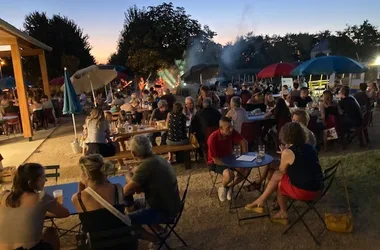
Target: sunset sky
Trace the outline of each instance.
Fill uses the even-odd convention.
[[[380,1],[370,0],[257,0],[235,0],[231,1],[213,0],[173,0],[174,5],[184,7],[189,14],[203,25],[209,25],[211,29],[217,33],[215,41],[224,44],[235,39],[236,36],[252,31],[256,34],[284,34],[288,32],[315,32],[328,29],[333,31],[344,28],[346,24],[360,24],[366,19],[376,26],[380,26]],[[163,0],[143,0],[139,1],[123,0],[19,0],[7,1],[2,0],[1,7],[2,12],[1,18],[18,28],[22,28],[25,15],[34,11],[47,12],[48,16],[58,13],[67,16],[76,22],[90,38],[90,42],[93,48],[92,52],[98,63],[105,63],[111,53],[115,51],[118,38],[124,22],[124,11],[136,3],[138,7],[161,4]]]

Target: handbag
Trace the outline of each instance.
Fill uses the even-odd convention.
[[[349,233],[353,231],[353,219],[349,199],[346,180],[344,173],[343,167],[342,166],[342,171],[343,175],[346,198],[348,209],[348,213],[338,214],[325,213],[325,221],[327,229],[334,232],[347,233]]]

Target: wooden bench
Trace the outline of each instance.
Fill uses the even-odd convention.
[[[195,149],[199,148],[199,145],[187,144],[185,145],[170,145],[154,146],[152,149],[154,154],[158,155],[163,154],[170,152],[178,152],[183,151],[184,153],[184,159],[185,169],[191,169],[191,161],[190,152]],[[130,150],[126,150],[128,151],[122,151],[118,152],[115,156],[107,157],[106,159],[111,161],[114,160],[120,160],[124,159],[129,160],[134,159]]]

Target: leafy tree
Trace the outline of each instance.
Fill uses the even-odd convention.
[[[63,74],[63,68],[66,66],[71,74],[80,68],[86,67],[95,63],[95,58],[90,54],[91,48],[88,40],[89,38],[75,22],[67,17],[58,15],[54,15],[50,18],[43,12],[34,12],[26,16],[24,24],[24,31],[31,36],[53,48],[52,52],[46,52],[46,57],[49,77],[50,79],[64,75]],[[25,70],[27,74],[27,78],[34,82],[38,81],[40,74],[40,69],[37,57],[25,57],[24,60]]]
[[[155,74],[156,71],[163,68],[168,68],[173,65],[176,59],[181,59],[184,52],[195,38],[202,36],[202,37],[211,39],[214,34],[206,26],[203,30],[198,21],[191,19],[183,7],[174,7],[172,3],[164,3],[157,6],[151,6],[146,9],[139,9],[135,6],[126,11],[124,27],[118,42],[118,47],[117,52],[110,56],[109,63],[125,65],[130,68],[136,73],[146,75],[150,73]]]

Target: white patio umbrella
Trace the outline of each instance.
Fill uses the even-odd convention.
[[[102,88],[118,76],[114,66],[100,65],[93,65],[86,68],[79,70],[71,76],[71,81],[76,92],[77,93],[87,93],[92,92],[93,97],[95,101],[95,95],[94,90]]]

